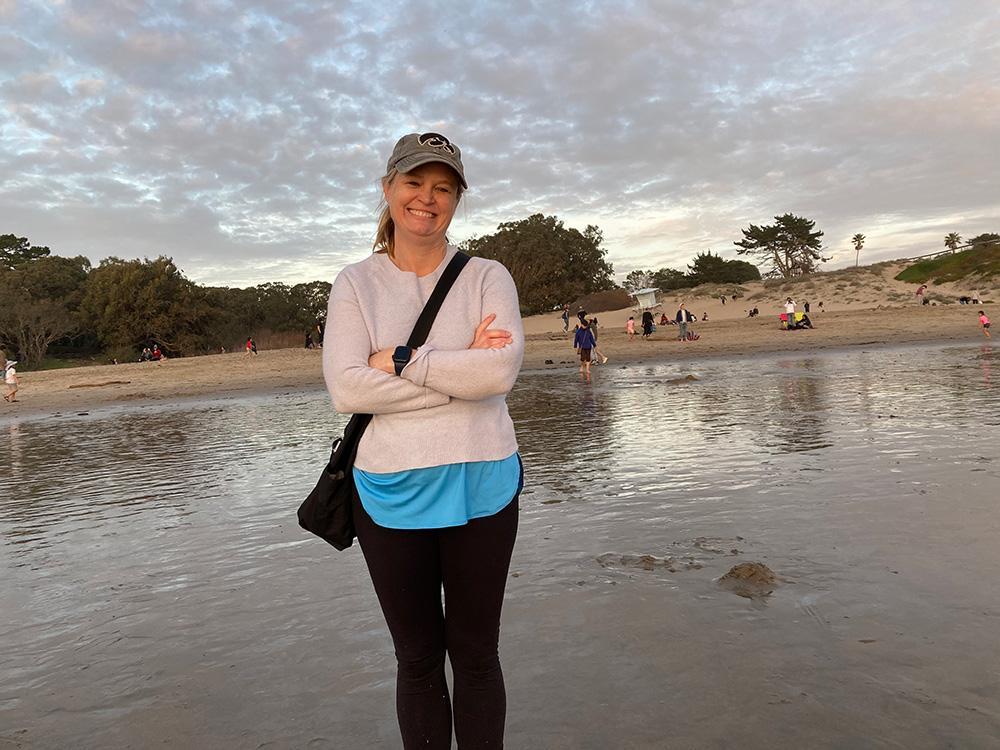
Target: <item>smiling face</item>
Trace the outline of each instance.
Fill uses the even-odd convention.
[[[459,183],[456,173],[449,167],[441,163],[433,162],[415,168],[406,174],[397,174],[389,183],[383,183],[383,191],[395,228],[397,242],[404,237],[423,240],[434,239],[444,240],[445,234],[452,219],[459,200]]]

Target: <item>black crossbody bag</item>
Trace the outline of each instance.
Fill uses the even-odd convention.
[[[342,435],[334,440],[330,459],[316,485],[298,509],[298,522],[302,528],[318,536],[340,551],[352,546],[355,535],[352,506],[353,498],[356,493],[353,471],[358,445],[365,430],[372,418],[372,414],[353,414]],[[457,251],[442,274],[416,322],[406,345],[413,350],[424,344],[441,305],[461,271],[469,260],[469,256]]]

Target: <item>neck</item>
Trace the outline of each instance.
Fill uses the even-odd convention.
[[[392,261],[400,270],[414,273],[418,276],[424,276],[431,273],[438,267],[445,256],[447,244],[444,238],[429,239],[425,241],[408,239],[404,239],[397,233]]]

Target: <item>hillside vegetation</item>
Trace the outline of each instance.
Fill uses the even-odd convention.
[[[894,277],[898,280],[913,283],[926,283],[932,280],[936,284],[977,279],[992,279],[1000,274],[1000,245],[987,248],[973,248],[965,251],[920,261],[908,267]]]

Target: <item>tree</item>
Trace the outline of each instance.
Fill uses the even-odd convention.
[[[90,263],[85,257],[69,258],[40,255],[30,262],[22,261],[12,269],[0,269],[0,346],[10,351],[18,352],[17,356],[27,364],[37,364],[42,360],[51,344],[77,331],[79,326],[78,311]]]
[[[859,261],[859,256],[860,252],[863,247],[865,239],[866,239],[864,235],[860,233],[856,233],[852,238],[852,242],[856,251],[856,267],[858,267]]]
[[[690,286],[708,283],[722,284],[727,283],[741,283],[745,281],[760,279],[760,273],[756,266],[746,261],[734,260],[726,260],[719,256],[707,251],[696,256],[688,267],[688,277]]]
[[[952,232],[945,236],[944,241],[945,246],[953,253],[955,252],[957,247],[961,244],[962,240],[961,236],[958,233]]]
[[[679,270],[670,268],[662,268],[652,273],[650,281],[651,285],[663,291],[668,291],[692,286],[690,279],[685,273]]]
[[[971,238],[968,242],[972,249],[982,249],[994,245],[1000,244],[1000,234],[992,233],[984,233]]]
[[[626,276],[624,287],[631,295],[639,290],[649,288],[651,284],[652,272],[639,269],[635,269]]]
[[[168,257],[161,256],[153,260],[123,260],[113,257],[106,259],[89,273],[81,310],[104,348],[122,352],[139,348],[151,341],[158,343],[165,351],[175,354],[191,353],[208,349],[205,334],[213,321],[213,311],[209,305],[205,291],[184,277]]]
[[[606,250],[601,247],[603,236],[600,228],[590,225],[583,232],[567,227],[557,217],[535,214],[523,220],[500,224],[496,233],[467,240],[461,247],[470,255],[496,260],[502,263],[511,274],[517,287],[522,313],[529,314],[547,311],[586,294],[614,288],[612,265],[605,260]]]
[[[50,255],[50,248],[42,246],[32,246],[26,237],[17,237],[13,234],[0,235],[0,269],[10,270],[23,263]]]
[[[757,256],[762,263],[769,265],[766,276],[789,278],[810,273],[816,270],[819,263],[829,260],[821,254],[823,231],[814,231],[815,221],[787,213],[775,218],[776,224],[761,226],[752,225],[742,231],[744,239],[733,243],[739,248],[738,253]]]

